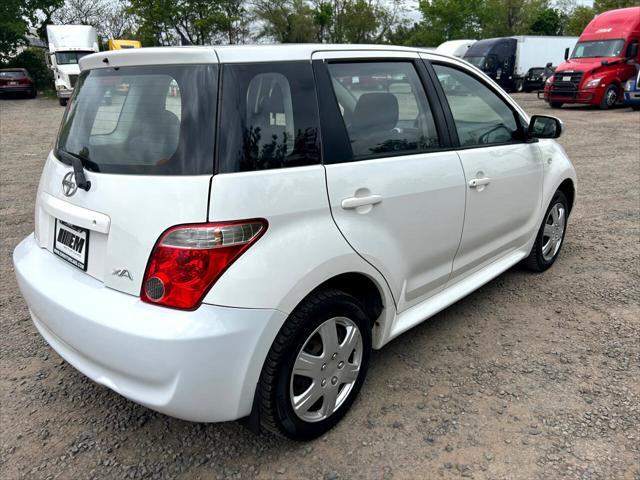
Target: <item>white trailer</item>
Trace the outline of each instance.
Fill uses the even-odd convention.
[[[99,51],[97,32],[93,27],[85,25],[47,25],[48,46],[49,50],[48,61],[50,67],[53,71],[56,91],[60,105],[65,106],[72,93],[80,71],[78,63],[83,56]]]
[[[577,42],[579,37],[560,36],[514,36],[517,42],[516,55],[516,59],[514,73],[517,78],[523,78],[530,68],[541,67],[545,67],[547,63],[557,66],[564,61],[564,56],[566,47],[571,52]]]
[[[462,58],[466,52],[477,40],[462,39],[460,40],[453,40],[447,41],[439,45],[435,50],[435,52],[460,58]]]

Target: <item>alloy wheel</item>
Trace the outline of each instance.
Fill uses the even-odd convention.
[[[293,410],[298,417],[307,422],[316,422],[324,420],[336,412],[348,397],[359,376],[363,354],[363,344],[361,332],[355,322],[345,317],[333,317],[321,324],[305,341],[297,356],[292,369],[290,381],[290,400]]]
[[[562,243],[564,235],[566,220],[566,211],[564,206],[560,203],[556,203],[549,212],[545,221],[542,240],[542,255],[545,261],[551,261],[558,252]]]

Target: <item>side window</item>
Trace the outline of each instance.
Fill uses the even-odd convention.
[[[514,113],[504,101],[490,89],[472,76],[457,69],[441,65],[434,64],[433,66],[444,91],[452,113],[461,146],[476,146],[505,143],[521,138],[517,120]]]
[[[219,164],[218,171],[224,173],[270,169],[308,165],[320,163],[320,151],[318,133],[319,124],[313,75],[310,63],[293,62],[283,63],[224,65],[222,85]]]
[[[328,66],[335,94],[344,120],[355,160],[382,154],[408,154],[424,152],[437,148],[440,144],[434,120],[423,88],[412,62],[380,62],[362,63],[335,63]]]

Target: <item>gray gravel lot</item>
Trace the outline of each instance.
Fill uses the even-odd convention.
[[[252,434],[238,424],[194,424],[170,418],[137,405],[92,382],[62,360],[37,334],[15,282],[11,261],[12,248],[33,229],[34,196],[43,161],[52,145],[63,110],[53,99],[0,100],[0,213],[1,239],[0,276],[4,279],[0,295],[0,476],[4,478],[299,478],[322,479],[373,478],[521,478],[640,479],[640,113],[621,108],[606,112],[579,106],[552,111],[532,94],[515,96],[530,113],[555,113],[565,122],[566,134],[560,139],[576,166],[580,180],[578,202],[569,222],[568,236],[559,260],[551,270],[537,275],[515,268],[376,353],[359,399],[340,425],[321,439],[305,444]]]

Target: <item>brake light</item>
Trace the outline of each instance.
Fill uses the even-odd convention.
[[[265,219],[245,220],[247,221],[183,225],[170,228],[162,235],[151,253],[143,282],[140,296],[143,301],[174,308],[189,310],[197,308],[206,294],[229,266],[263,235],[268,225]]]

